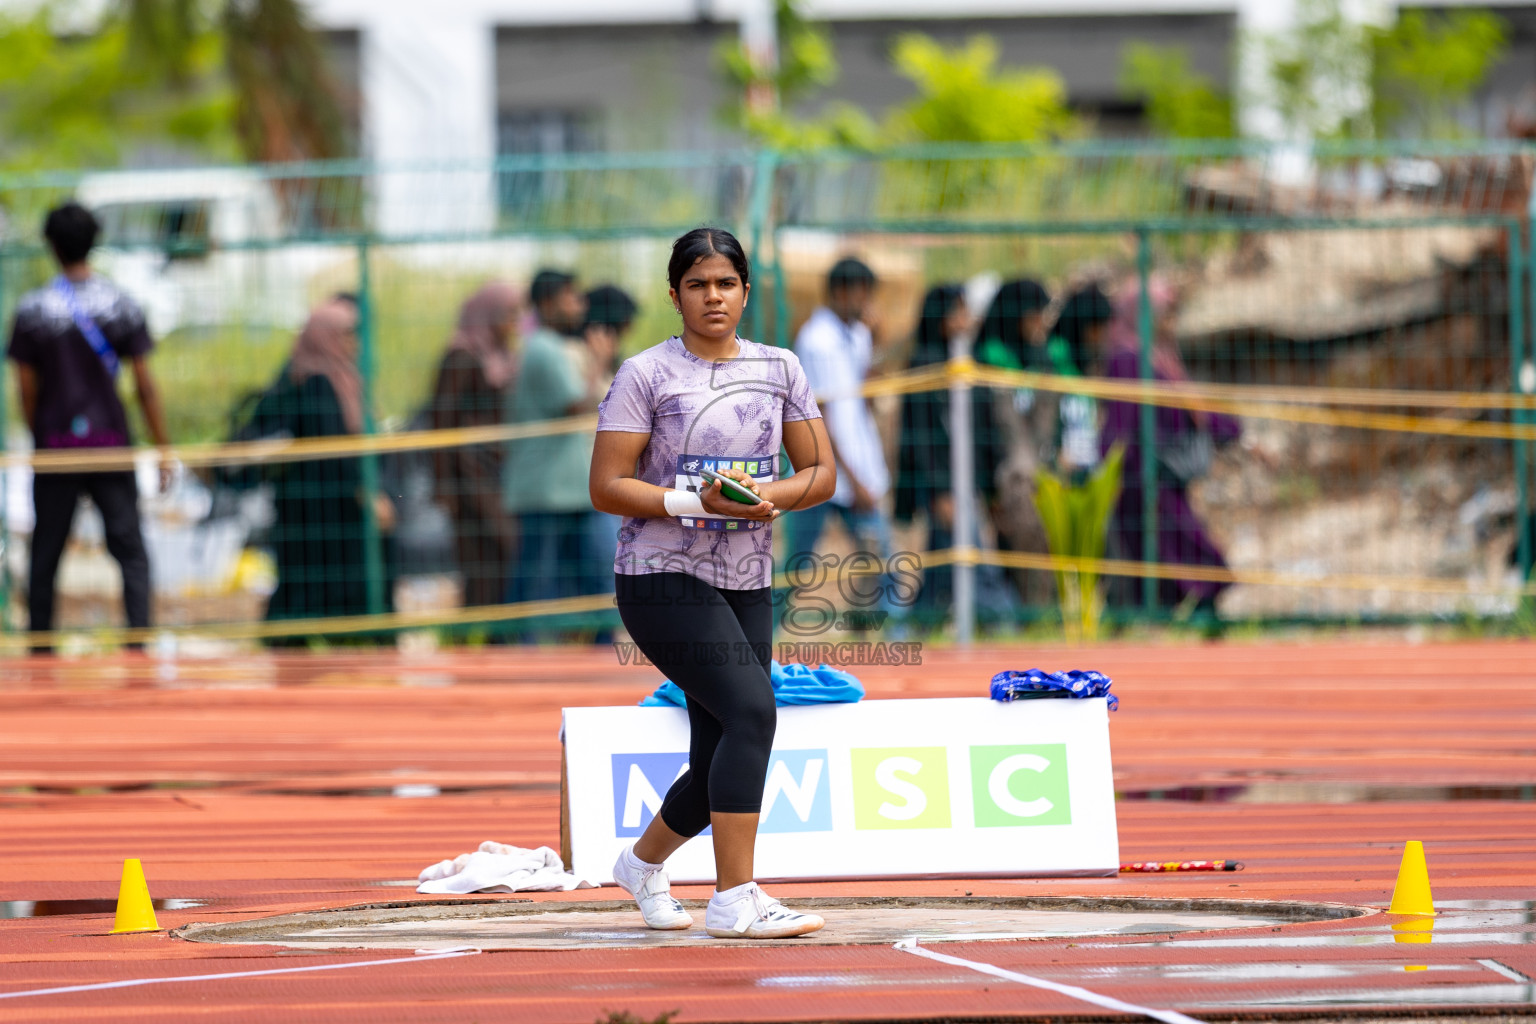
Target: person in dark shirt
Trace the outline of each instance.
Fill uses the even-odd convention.
[[[99,232],[98,222],[86,208],[70,201],[48,213],[43,232],[62,270],[50,284],[22,296],[16,311],[7,353],[16,365],[23,412],[38,450],[127,447],[131,444],[128,419],[115,385],[122,368],[130,369],[145,421],[156,445],[169,445],[163,409],[146,359],[153,346],[140,307],[112,283],[92,273],[87,259]],[[35,515],[29,577],[29,629],[47,632],[53,628],[56,576],[80,495],[89,495],[103,517],[107,550],[121,565],[126,620],[130,628],[150,625],[149,565],[137,506],[138,494],[133,470],[74,473],[37,472],[33,484]],[[161,457],[161,488],[169,486],[172,466],[168,457]]]

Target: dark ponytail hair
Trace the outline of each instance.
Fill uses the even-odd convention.
[[[750,267],[748,259],[739,241],[729,232],[721,228],[701,227],[688,232],[675,241],[668,266],[668,281],[674,290],[679,289],[684,273],[702,259],[714,255],[723,255],[731,262],[743,285],[750,283]]]

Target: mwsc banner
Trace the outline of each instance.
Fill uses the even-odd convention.
[[[1003,703],[984,698],[865,701],[857,704],[781,707],[765,789],[756,861],[758,877],[765,880],[893,877],[1114,875],[1119,864],[1106,702],[1101,699],[1038,699]],[[686,711],[669,707],[565,708],[563,714],[562,846],[566,864],[577,875],[600,884],[611,883],[613,861],[649,824],[666,792],[687,765],[688,727]],[[676,882],[713,882],[712,844],[707,833],[689,842],[667,864]]]

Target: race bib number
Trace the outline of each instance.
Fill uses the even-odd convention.
[[[720,473],[731,468],[744,472],[760,484],[775,480],[774,458],[748,458],[736,459],[687,454],[678,456],[675,488],[701,493],[708,485],[701,475],[704,470]],[[741,531],[762,529],[767,524],[763,521],[735,518],[706,512],[701,516],[679,516],[679,523],[686,528],[710,530]]]

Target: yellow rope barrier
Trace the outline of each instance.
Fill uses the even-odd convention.
[[[531,423],[407,432],[368,436],[342,435],[312,438],[222,442],[175,446],[163,450],[190,468],[204,468],[289,462],[467,446],[596,430],[596,415],[586,415]],[[36,473],[95,472],[132,469],[141,453],[155,453],[155,448],[131,449],[55,449],[26,453],[8,453],[0,463],[0,468],[12,469],[30,465]]]
[[[1536,440],[1536,424],[1495,423],[1450,417],[1425,417],[1290,405],[1259,398],[1264,389],[1255,387],[1248,399],[1221,398],[1202,393],[1203,388],[1190,382],[1175,384],[1055,376],[983,367],[971,375],[976,383],[996,387],[1026,387],[1105,399],[1208,412],[1220,412],[1242,417],[1383,431],[1508,440]],[[1506,396],[1523,400],[1525,396]]]
[[[1138,402],[1154,397],[1170,398],[1179,396],[1244,403],[1256,401],[1326,406],[1412,407],[1520,411],[1536,410],[1536,396],[1501,392],[1452,392],[1298,386],[1221,384],[1201,381],[1165,382],[1069,376],[985,366],[979,366],[973,375],[973,381],[1004,387],[1018,387]]]
[[[549,600],[418,612],[402,612],[323,618],[136,628],[116,627],[65,629],[0,637],[0,650],[9,645],[31,648],[62,646],[66,640],[86,635],[105,643],[150,645],[168,633],[180,639],[234,641],[447,628],[504,623],[542,616],[602,611],[615,607],[611,593]],[[1309,589],[1337,589],[1462,596],[1536,597],[1536,582],[1514,587],[1494,580],[1480,583],[1422,577],[1351,574],[1324,577],[1249,569],[1067,557],[1023,552],[999,552],[966,547],[914,553],[923,570],[958,564],[981,564],[1032,570],[1089,572],[1102,576],[1189,580]],[[782,571],[773,577],[774,588],[791,589],[794,585]]]
[[[1480,411],[1536,411],[1536,396],[1455,392],[1431,392],[1209,384],[1195,381],[1174,383],[1065,376],[980,366],[967,359],[892,374],[868,381],[862,390],[864,397],[897,396],[944,389],[957,380],[988,387],[1022,388],[1262,419],[1393,432],[1499,440],[1536,441],[1536,423],[1497,423],[1447,416],[1422,416],[1330,408],[1336,406],[1417,407]],[[588,415],[539,422],[451,429],[297,439],[218,442],[173,446],[163,452],[191,468],[278,463],[489,444],[595,430],[596,416]],[[133,468],[138,458],[155,450],[103,448],[10,452],[0,458],[0,470],[30,466],[37,473],[120,471]]]
[[[1497,595],[1536,596],[1536,582],[1513,587],[1497,580],[1477,583],[1428,577],[1352,574],[1320,576],[1255,569],[1236,569],[1207,566],[1139,562],[1107,559],[1085,559],[1021,552],[976,551],[977,563],[1010,568],[1086,572],[1104,576],[1185,580],[1311,589],[1388,590],[1397,593],[1437,594],[1459,596]]]
[[[1456,417],[1373,412],[1337,406],[1405,407],[1479,411],[1536,411],[1536,395],[1158,382],[1076,377],[985,367],[963,359],[874,378],[863,387],[864,397],[897,396],[944,389],[959,380],[986,387],[1020,388],[1255,418],[1383,431],[1504,440],[1536,440],[1536,423],[1496,423]],[[1350,589],[1467,596],[1481,594],[1536,595],[1536,583],[1514,588],[1495,582],[1480,584],[1430,578],[1351,574],[1321,577],[1256,570],[1066,557],[962,548],[919,554],[924,569],[953,564],[987,564],[1019,569],[1085,571],[1107,576],[1197,580],[1265,586]],[[195,444],[172,447],[166,452],[193,468],[279,463],[486,444],[596,430],[596,416],[587,415],[540,422],[374,435]],[[600,595],[557,600],[424,612],[139,629],[113,628],[88,631],[107,642],[147,643],[168,632],[181,637],[233,640],[455,627],[513,621],[536,616],[597,611],[612,606],[612,596]],[[95,472],[132,468],[138,457],[154,449],[78,449],[4,454],[0,468],[30,467],[38,473]],[[27,647],[55,645],[83,631],[65,630],[17,637]],[[782,574],[775,577],[775,586],[789,586]]]

